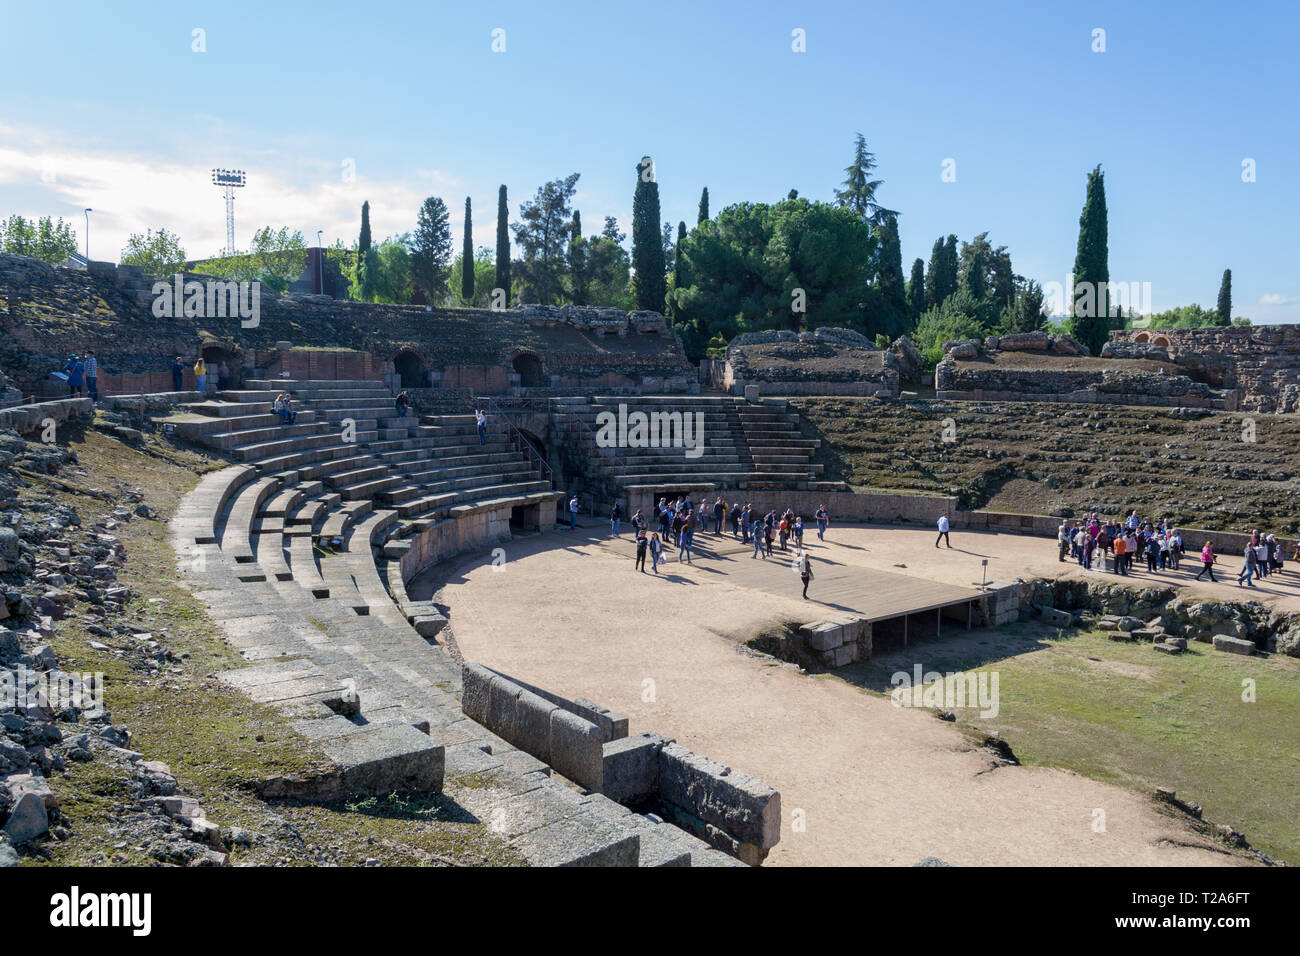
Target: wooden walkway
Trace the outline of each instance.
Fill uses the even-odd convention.
[[[855,546],[836,542],[819,543],[814,528],[805,534],[804,543],[812,562],[813,578],[808,588],[810,612],[815,608],[874,622],[966,605],[982,596],[978,588],[953,585],[905,573],[884,571],[844,563],[836,558]],[[789,551],[781,552],[778,538],[771,558],[753,557],[753,545],[732,538],[729,532],[719,536],[697,533],[692,553],[693,563],[692,579],[705,581],[717,574],[720,582],[800,598],[803,589],[792,542]],[[605,535],[602,546],[634,562],[636,544],[626,528],[620,539],[608,537],[608,527],[592,526],[580,528],[578,534]],[[668,550],[667,564],[660,567],[660,573],[675,574],[687,565],[679,564],[677,550]],[[921,552],[917,558],[917,566],[922,568],[929,556]]]

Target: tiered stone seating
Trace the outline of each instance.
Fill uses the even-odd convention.
[[[284,708],[299,730],[343,766],[345,780],[357,788],[440,788],[497,833],[534,865],[736,865],[736,861],[684,832],[552,778],[550,768],[464,716],[460,707],[461,670],[434,641],[436,610],[408,603],[397,564],[407,542],[389,539],[395,530],[413,531],[484,508],[556,497],[497,431],[481,447],[471,418],[456,415],[425,425],[386,422],[379,404],[388,393],[369,385],[352,388],[276,386],[293,393],[310,430],[280,425],[287,437],[264,442],[260,422],[247,424],[236,406],[265,404],[265,391],[255,382],[248,393],[222,393],[195,417],[256,426],[211,432],[184,415],[176,429],[203,443],[216,436],[250,432],[251,445],[211,443],[241,463],[206,476],[184,501],[172,528],[180,567],[234,646],[252,665],[220,677],[254,698]],[[355,417],[368,408],[376,436],[340,449],[320,441],[318,414]],[[258,446],[271,457],[238,454]]]

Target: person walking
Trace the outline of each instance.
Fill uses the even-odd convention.
[[[691,552],[693,545],[693,536],[698,525],[698,521],[694,512],[687,512],[681,534],[681,542],[679,552],[679,564],[684,558],[687,563],[693,563]]]
[[[623,513],[621,502],[616,501],[613,506],[611,513],[611,532],[616,537],[620,536]]]
[[[477,432],[481,446],[486,443],[486,437],[487,421],[485,413],[480,409],[476,409],[475,414]]]
[[[571,532],[576,532],[576,522],[578,513],[580,506],[579,500],[576,494],[569,501],[568,509],[570,514],[570,528]]]
[[[817,525],[817,534],[820,541],[824,541],[824,536],[829,523],[828,514],[825,504],[823,502],[818,508],[815,514]]]
[[[650,535],[649,548],[652,570],[654,574],[658,575],[658,565],[666,561],[663,555],[663,545],[659,535],[656,531]]]
[[[937,523],[938,531],[938,536],[934,545],[938,549],[940,540],[944,541],[950,550],[952,547],[949,537],[949,530],[950,526],[949,513],[945,511],[939,518]]]
[[[753,522],[750,530],[750,534],[753,544],[753,551],[752,558],[756,558],[762,555],[766,558],[763,547],[764,535],[764,529],[763,522],[756,517]]]
[[[1245,548],[1244,557],[1244,561],[1242,570],[1239,574],[1237,583],[1240,588],[1244,577],[1246,586],[1252,587],[1256,587],[1252,580],[1257,570],[1257,554],[1254,546],[1249,545]]]
[[[636,553],[634,570],[639,570],[645,574],[645,564],[649,542],[646,536],[643,532],[638,531],[636,538]]]
[[[747,502],[742,512],[740,522],[741,529],[742,543],[749,543],[751,525],[753,524],[752,505]]]
[[[1159,542],[1154,534],[1148,537],[1146,544],[1145,551],[1147,559],[1147,569],[1149,573],[1156,573],[1158,570],[1158,565],[1160,550]]]
[[[810,558],[807,552],[803,552],[800,561],[800,575],[803,587],[802,596],[805,600],[809,598],[807,592],[810,581],[814,578]]]
[[[87,392],[92,401],[97,403],[99,399],[97,380],[98,380],[98,366],[93,350],[87,350],[85,359],[83,363],[83,370]]]
[[[1216,560],[1216,556],[1211,542],[1207,540],[1204,544],[1201,553],[1202,570],[1195,575],[1195,580],[1199,581],[1203,575],[1208,573],[1209,579],[1212,583],[1216,581],[1213,574],[1213,566]]]
[[[206,389],[207,369],[206,364],[201,354],[197,359],[193,369],[196,379],[197,384],[196,388],[201,395],[205,393]]]
[[[643,514],[641,509],[637,509],[632,517],[631,522],[635,530],[644,533],[648,533],[648,522]]]
[[[801,551],[803,550],[803,531],[802,516],[796,516],[793,531],[795,543],[796,547]]]
[[[176,356],[172,367],[173,391],[178,392],[182,391],[183,387],[183,379],[184,367],[182,362],[180,356]]]

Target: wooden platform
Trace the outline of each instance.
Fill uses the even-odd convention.
[[[817,541],[814,528],[805,533],[804,544],[811,558],[814,577],[808,589],[810,613],[814,607],[874,622],[969,604],[982,596],[979,588],[956,586],[901,571],[893,572],[839,563],[833,555],[845,545],[830,547]],[[726,583],[799,598],[803,590],[793,547],[782,553],[778,538],[771,558],[753,557],[753,543],[742,544],[728,532],[716,537],[711,533],[696,533],[692,557],[697,568],[725,577]],[[621,540],[610,538],[601,543],[632,561],[635,552],[634,539],[625,522]],[[679,561],[676,549],[665,552],[669,563],[659,571],[673,573]],[[923,572],[927,556],[923,551],[917,555],[916,571]]]

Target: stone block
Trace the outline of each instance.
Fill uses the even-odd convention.
[[[799,631],[804,638],[811,650],[818,652],[830,651],[843,645],[845,641],[845,625],[831,621],[820,621],[800,626]]]
[[[517,737],[516,724],[516,704],[523,689],[497,674],[491,683],[489,694],[488,718],[484,725],[491,731],[514,745]]]
[[[488,718],[489,697],[491,682],[497,675],[486,667],[473,662],[465,662],[462,667],[462,698],[461,702],[462,712],[473,721],[486,726]]]
[[[1256,645],[1248,639],[1219,634],[1213,636],[1213,645],[1215,649],[1231,653],[1248,656],[1254,654],[1256,650]]]
[[[445,766],[445,751],[442,745],[409,725],[395,724],[346,735],[325,745],[324,751],[340,768],[345,785],[354,790],[375,795],[384,795],[398,791],[441,792]]]
[[[659,790],[661,799],[678,806],[706,823],[717,827],[741,843],[752,843],[764,850],[779,842],[781,818],[779,793],[763,782],[745,773],[733,770],[671,742],[660,749]]]
[[[520,749],[543,761],[550,763],[550,722],[552,712],[557,709],[556,705],[529,691],[523,690],[516,700],[516,735],[512,743]]]
[[[4,831],[14,844],[23,844],[44,834],[48,829],[48,816],[45,805],[40,796],[30,792],[24,792],[15,801],[10,810]]]
[[[621,804],[636,804],[652,798],[659,789],[659,752],[666,742],[660,735],[648,733],[607,742],[603,746],[602,794]]]
[[[594,724],[557,707],[550,715],[549,749],[551,766],[560,774],[589,789],[598,791],[602,790],[603,758],[601,729]]]
[[[1069,612],[1050,607],[1044,607],[1041,609],[1043,620],[1047,623],[1053,626],[1062,628],[1071,626],[1073,623],[1073,619]]]

